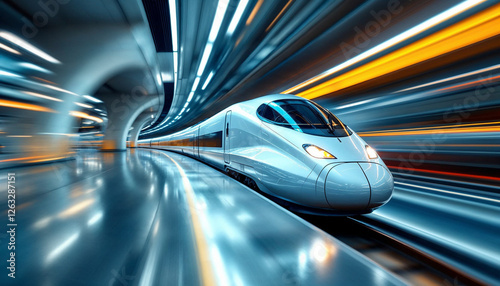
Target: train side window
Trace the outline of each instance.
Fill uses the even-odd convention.
[[[262,118],[270,120],[270,119],[266,113],[268,111],[268,107],[267,104],[262,104],[262,106],[261,104],[257,110],[257,114]]]
[[[340,137],[349,136],[352,134],[340,120],[330,112],[315,103],[304,100],[294,99],[287,99],[285,100],[279,100],[264,104],[257,109],[257,113],[260,119],[266,122],[272,123],[283,127],[290,128],[303,133],[320,136],[335,137]]]
[[[282,115],[280,115],[277,111],[270,107],[266,104],[262,104],[257,110],[257,113],[261,119],[268,122],[277,123],[278,125],[291,128],[289,124]]]

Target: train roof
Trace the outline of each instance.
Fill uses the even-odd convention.
[[[248,103],[258,105],[278,100],[288,99],[292,99],[307,100],[303,98],[295,95],[289,94],[269,94],[271,95],[267,95],[253,99],[247,101],[244,103]]]

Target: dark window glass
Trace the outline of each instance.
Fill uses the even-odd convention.
[[[343,123],[329,111],[322,107],[314,103],[307,100],[280,100],[261,105],[257,111],[258,115],[265,121],[301,132],[314,135],[336,137],[342,137],[351,135],[351,133]]]
[[[199,147],[215,147],[222,148],[222,140],[223,136],[222,135],[223,131],[219,131],[215,132],[199,136],[198,138],[199,142]]]
[[[283,118],[284,117],[277,112],[277,111],[270,107],[266,104],[260,106],[258,110],[258,114],[263,118],[274,123],[280,123],[278,124],[288,125],[287,121]]]

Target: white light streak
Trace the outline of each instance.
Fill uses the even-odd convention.
[[[89,108],[93,108],[93,107],[92,105],[76,102],[75,103],[75,104],[81,107],[87,108],[91,109]]]
[[[169,0],[168,2],[170,15],[171,21],[171,27],[172,41],[173,51],[175,54],[178,50],[178,46],[177,29],[177,13],[176,9],[175,0]],[[174,69],[176,65],[174,63]]]
[[[62,102],[63,100],[49,96],[38,93],[27,91],[23,91],[23,93],[36,97],[43,98],[49,100],[55,101]]]
[[[22,48],[43,59],[52,63],[57,64],[61,64],[61,62],[51,56],[43,51],[22,39],[15,35],[9,32],[5,31],[0,31],[0,37],[5,39],[14,44]]]
[[[21,55],[21,53],[20,52],[5,45],[0,43],[0,48],[12,53],[19,55]]]
[[[98,103],[102,103],[102,101],[96,98],[89,95],[83,95],[83,97],[93,102]]]
[[[416,89],[424,87],[441,83],[458,79],[485,72],[500,68],[500,63],[499,65],[495,65],[490,67],[481,69],[474,71],[465,73],[440,80],[435,81],[428,83],[412,87],[404,89],[395,92],[393,93],[397,93]]]
[[[248,0],[240,0],[240,1],[235,12],[228,28],[227,34],[230,36],[233,34],[238,24],[240,23],[242,15],[248,3]]]
[[[3,76],[14,77],[18,78],[22,77],[22,76],[9,72],[2,70],[0,70],[0,76],[3,75]]]
[[[214,76],[214,72],[213,71],[211,72],[210,73],[205,81],[205,82],[202,87],[202,90],[206,90],[205,89],[213,77]]]
[[[69,237],[51,252],[48,255],[45,262],[50,263],[62,253],[67,248],[73,244],[78,238],[80,234],[79,233],[75,233]]]

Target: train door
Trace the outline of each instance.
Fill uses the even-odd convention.
[[[198,127],[196,133],[196,143],[195,156],[199,158],[200,158],[200,149],[199,151],[200,147],[200,127]]]
[[[193,133],[192,143],[192,147],[191,154],[192,156],[196,156],[197,144],[197,132],[196,129]]]
[[[225,118],[224,131],[224,159],[225,163],[229,164],[230,162],[230,137],[229,135],[231,126],[230,121],[231,123],[231,111],[227,111]]]

